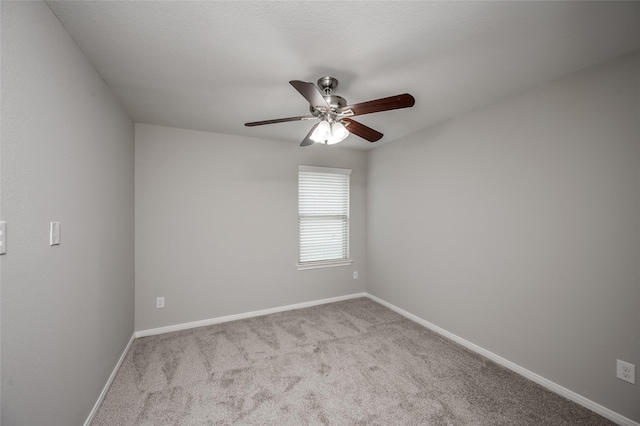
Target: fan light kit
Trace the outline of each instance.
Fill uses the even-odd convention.
[[[415,103],[415,99],[408,93],[347,106],[346,99],[331,93],[338,86],[338,80],[332,77],[323,77],[317,81],[317,87],[313,83],[295,80],[289,82],[309,102],[311,115],[293,117],[245,123],[249,127],[285,122],[317,119],[321,121],[314,125],[299,146],[307,146],[317,143],[329,145],[339,143],[348,137],[352,133],[370,142],[375,142],[382,138],[383,134],[350,118],[355,116],[384,111],[412,107]]]
[[[330,123],[327,121],[321,121],[315,128],[310,137],[314,142],[323,143],[329,145],[341,142],[348,137],[349,133],[345,126],[339,122]]]

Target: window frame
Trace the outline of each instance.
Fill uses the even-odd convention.
[[[335,168],[311,166],[299,165],[298,170],[298,255],[297,270],[303,270],[351,265],[353,262],[350,255],[350,183],[351,169]],[[346,257],[337,259],[327,259],[308,261],[301,261],[302,238],[301,229],[303,216],[300,214],[301,204],[301,173],[319,173],[331,175],[346,175],[348,181],[346,196],[347,200],[346,219],[346,242],[343,238],[342,242],[346,245]],[[307,215],[307,217],[313,217],[314,215]],[[321,217],[325,215],[315,215]],[[338,216],[346,216],[344,215],[335,215]]]

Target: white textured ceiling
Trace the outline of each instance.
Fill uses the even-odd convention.
[[[296,79],[314,82],[325,74],[338,78],[340,85],[334,93],[345,97],[351,104],[407,92],[417,98],[414,108],[365,115],[357,120],[385,134],[382,140],[372,144],[352,135],[342,144],[363,150],[411,134],[433,124],[534,87],[555,78],[640,49],[640,2],[393,2],[339,1],[288,2],[82,1],[48,1],[51,8],[136,122],[300,143],[313,122],[292,122],[247,128],[245,122],[308,114],[308,104],[287,82]]]

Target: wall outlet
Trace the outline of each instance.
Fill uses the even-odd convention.
[[[635,384],[635,365],[619,360],[617,360],[617,370],[616,377],[622,380],[626,381],[630,383]]]
[[[358,271],[354,271],[353,274],[353,279],[356,280],[358,279]]]
[[[165,304],[165,298],[163,297],[157,297],[156,302],[156,308],[164,308]]]

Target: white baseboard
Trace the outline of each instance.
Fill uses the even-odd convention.
[[[584,397],[537,374],[491,352],[477,345],[439,327],[386,301],[370,294],[366,293],[366,297],[385,306],[403,316],[443,336],[448,338],[485,357],[521,375],[558,394],[589,409],[618,424],[625,426],[640,426],[640,424]]]
[[[108,379],[104,387],[91,411],[89,415],[84,423],[84,426],[89,426],[103,401],[110,387],[132,344],[135,339],[135,332],[131,337],[116,365]]]
[[[336,302],[355,298],[366,297],[367,294],[363,292],[354,294],[295,304],[279,307],[244,313],[231,315],[186,323],[151,329],[136,331],[134,334],[136,338],[144,337],[182,330],[205,326],[243,319],[296,309],[300,309],[318,305]]]

